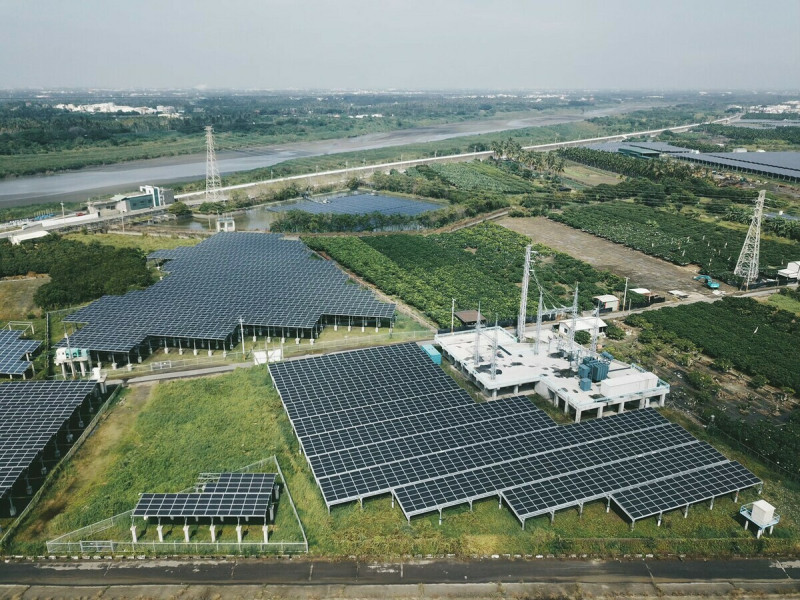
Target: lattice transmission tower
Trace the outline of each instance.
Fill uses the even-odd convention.
[[[758,279],[759,271],[760,229],[765,198],[765,189],[759,192],[749,230],[733,273],[743,278],[745,287],[748,288],[751,283]]]
[[[215,154],[213,132],[213,126],[205,126],[206,136],[206,147],[207,151],[206,164],[206,183],[205,202],[221,202],[225,200],[221,190],[221,182]]]

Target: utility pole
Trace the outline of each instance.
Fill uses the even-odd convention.
[[[245,337],[243,325],[243,319],[241,316],[239,319],[242,341],[242,353],[244,359],[245,353]]]
[[[527,307],[528,292],[531,263],[531,255],[532,245],[526,246],[524,269],[521,290],[520,306],[519,308],[517,328],[517,338],[520,343],[524,343],[525,339],[525,330]]]
[[[452,299],[451,310],[451,334],[454,333],[454,314],[455,302],[455,298]]]
[[[624,314],[625,310],[625,306],[627,297],[627,291],[628,287],[629,277],[625,277],[625,286],[623,299],[622,304],[622,311]]]
[[[65,218],[65,209],[64,204],[65,203],[61,202],[60,203],[62,210],[62,220],[66,219]]]

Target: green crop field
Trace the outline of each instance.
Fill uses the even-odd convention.
[[[514,320],[518,309],[525,248],[529,241],[526,237],[494,224],[483,224],[454,232],[425,236],[404,234],[368,237],[345,236],[303,238],[309,246],[325,253],[387,293],[419,309],[442,326],[449,326],[451,302],[455,297],[457,310],[477,308],[479,302],[487,319]],[[622,289],[624,282],[612,273],[597,270],[587,264],[542,246],[535,246],[542,257],[536,276],[548,293],[547,303],[550,307],[556,302],[570,304],[572,291],[576,282],[580,282],[580,303],[583,308],[591,306],[591,296]],[[536,298],[532,298],[529,307],[532,315],[536,314]]]
[[[735,281],[733,273],[745,236],[745,232],[704,222],[693,218],[671,213],[644,205],[619,201],[569,208],[551,218],[581,230],[680,265],[697,264],[702,268],[703,272],[726,281]],[[771,273],[787,264],[795,256],[800,255],[800,244],[793,242],[762,239],[760,254],[762,272]]]
[[[7,550],[13,554],[43,554],[45,540],[132,508],[141,491],[176,491],[190,486],[200,471],[235,469],[276,453],[309,538],[310,552],[319,556],[372,558],[417,555],[553,554],[586,553],[614,556],[644,552],[710,555],[785,553],[800,550],[797,524],[797,490],[777,480],[768,479],[764,496],[781,506],[783,518],[774,535],[757,541],[751,532],[745,532],[734,517],[739,507],[729,498],[718,498],[713,511],[702,505],[692,507],[686,520],[680,510],[667,514],[660,529],[653,518],[640,521],[634,530],[614,512],[606,514],[603,501],[587,505],[581,518],[576,510],[560,511],[552,525],[547,517],[528,520],[525,531],[506,508],[499,509],[495,498],[475,503],[473,512],[466,505],[445,510],[442,526],[436,514],[415,518],[409,524],[387,496],[366,500],[362,510],[356,502],[327,510],[295,438],[281,403],[264,367],[254,367],[227,375],[131,388],[57,478],[19,529]],[[721,448],[732,458],[743,461],[763,478],[769,475],[747,458]],[[740,495],[740,503],[757,499],[755,490]],[[284,503],[277,512],[290,510]]]

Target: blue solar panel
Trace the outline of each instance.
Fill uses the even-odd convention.
[[[26,355],[35,352],[42,343],[37,340],[30,340],[21,338],[22,332],[11,330],[0,330],[0,374],[5,375],[22,375],[27,372],[31,365],[30,361],[26,360]]]
[[[161,281],[148,288],[119,296],[106,296],[69,316],[65,321],[86,324],[69,339],[71,347],[110,352],[129,352],[150,338],[177,338],[197,340],[224,340],[238,332],[240,316],[245,327],[305,330],[314,328],[323,316],[380,319],[392,319],[395,305],[378,301],[371,292],[352,282],[333,262],[321,259],[298,240],[289,240],[275,234],[249,233],[219,233],[194,247],[155,252],[150,257],[167,261],[163,269],[169,273]]]

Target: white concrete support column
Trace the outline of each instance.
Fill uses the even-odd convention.
[[[514,393],[515,395],[518,394],[519,390],[519,385],[515,385],[514,388]]]
[[[131,532],[132,542],[134,544],[138,543],[137,529],[136,525],[132,525],[130,529]]]
[[[183,530],[184,534],[185,542],[188,543],[190,542],[190,526],[187,524],[183,526]]]
[[[710,502],[710,505],[709,510],[713,510],[714,504],[715,497],[714,499],[713,496]]]
[[[442,511],[443,510],[439,509],[439,525],[443,524],[442,523]]]
[[[661,526],[663,513],[659,513],[658,517],[657,526],[659,527]]]
[[[550,513],[551,526],[552,524],[553,526],[554,522],[555,512],[554,511]]]
[[[581,416],[582,412],[580,409],[576,409],[575,418],[575,423],[580,423]]]
[[[240,545],[242,542],[242,535],[243,537],[242,530],[242,526],[237,524],[236,528],[237,536],[237,540]]]
[[[734,502],[738,502],[739,490],[737,490],[734,497]]]
[[[263,538],[265,544],[267,544],[269,541],[268,525],[266,524],[262,526]]]
[[[207,354],[210,358],[213,354],[213,351],[210,347],[207,352]]]
[[[269,513],[270,521],[274,522],[274,505],[272,505],[271,507],[270,505]]]
[[[564,414],[568,414],[569,410],[569,403],[565,398],[564,400]]]
[[[759,529],[757,532],[757,539],[761,539],[760,538],[763,532],[763,529]]]
[[[749,522],[750,521],[746,520],[745,519],[744,530],[748,530]]]
[[[684,518],[688,518],[689,505],[687,504],[684,509]]]
[[[212,524],[209,529],[210,531],[211,542],[214,543],[216,542],[216,525]]]
[[[582,517],[584,506],[582,502],[580,505],[579,503],[579,517]]]
[[[624,402],[620,402],[618,405],[618,411],[617,409],[618,414],[620,414],[624,413],[625,408],[625,404]]]
[[[296,345],[299,345],[300,343],[300,338],[298,337],[294,339],[296,340],[295,341]]]
[[[606,512],[609,513],[610,511],[610,503],[611,501],[610,496],[607,500],[607,505]]]
[[[602,418],[603,416],[604,407],[602,405],[597,408],[597,418]]]
[[[647,404],[647,400],[645,398],[641,398],[639,404],[639,409],[643,409],[646,408]]]
[[[159,542],[163,542],[163,525],[158,524],[160,525],[157,525],[157,531]]]
[[[65,380],[66,378],[66,373],[65,364],[63,363],[61,363],[62,376]]]
[[[314,339],[312,336],[309,341],[311,346],[312,345],[313,345],[315,340]]]
[[[774,529],[774,525],[772,525],[769,530],[769,534],[772,535]]]
[[[662,394],[659,399],[659,405],[660,407],[664,407],[665,406],[665,402],[666,394]]]
[[[85,377],[86,375],[86,369],[85,362],[81,361],[79,364],[81,372],[81,376]],[[129,362],[129,367],[131,366]]]

